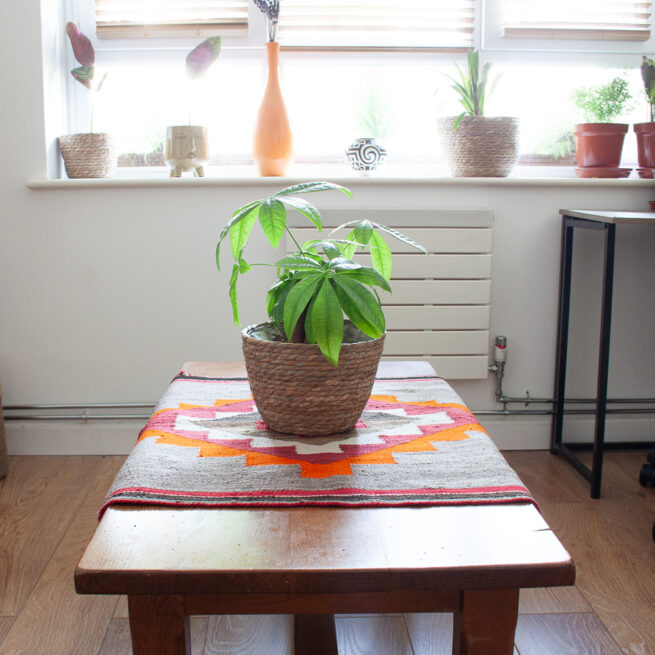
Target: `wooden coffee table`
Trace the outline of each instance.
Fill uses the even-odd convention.
[[[191,655],[189,616],[197,614],[295,614],[295,655],[337,654],[334,613],[454,612],[453,655],[512,655],[520,588],[573,585],[576,571],[570,557],[533,505],[519,505],[400,508],[370,508],[180,509],[111,507],[106,511],[74,574],[76,591],[83,594],[127,594],[134,655]],[[191,362],[183,367],[188,374],[212,377],[244,377],[243,364]],[[435,375],[428,363],[382,363],[381,377],[407,377]]]

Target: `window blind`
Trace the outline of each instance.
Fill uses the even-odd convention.
[[[328,49],[355,50],[415,50],[424,49],[455,50],[471,48],[473,41],[475,0],[333,0],[329,1],[313,0],[282,0],[279,21],[279,39],[282,46],[315,50]]]
[[[547,0],[503,0],[503,35],[507,38],[536,39],[568,39],[642,41],[650,39],[650,16],[651,2],[644,0]]]
[[[248,24],[248,0],[95,0],[96,22],[96,33],[99,38],[133,38],[203,36],[225,33],[232,35],[246,35]]]

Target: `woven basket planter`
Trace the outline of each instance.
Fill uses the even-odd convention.
[[[379,339],[342,344],[338,367],[332,366],[322,354],[317,345],[262,340],[249,335],[266,324],[259,324],[242,330],[243,349],[248,377],[255,403],[264,423],[271,429],[279,432],[300,435],[327,435],[351,430],[361,415],[370,395],[383,348],[384,336]]]
[[[67,175],[70,179],[87,178],[104,178],[113,176],[116,166],[116,158],[114,154],[113,142],[111,136],[105,133],[81,133],[58,137],[58,145],[63,158]]]
[[[515,165],[518,155],[519,122],[517,118],[505,117],[464,116],[456,130],[453,131],[454,117],[438,119],[438,131],[452,175],[456,177],[507,177]]]

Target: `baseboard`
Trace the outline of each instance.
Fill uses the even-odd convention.
[[[6,421],[7,446],[9,455],[116,455],[127,454],[132,450],[141,429],[145,423],[143,419],[113,420],[88,422],[59,420],[55,421]]]
[[[107,455],[126,454],[130,452],[144,423],[143,419],[130,420],[92,421],[6,421],[7,447],[10,455]],[[549,448],[551,420],[549,416],[480,416],[480,421],[495,443],[502,450],[540,450]],[[647,442],[655,440],[655,417],[648,415],[640,416],[608,416],[606,427],[606,440],[614,442],[642,441]],[[571,416],[565,418],[565,441],[584,441],[593,439],[593,418],[586,416]]]

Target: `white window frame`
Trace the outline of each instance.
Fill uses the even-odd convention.
[[[651,24],[651,38],[644,41],[621,41],[581,39],[524,39],[503,37],[502,0],[480,0],[482,25],[480,48],[490,60],[496,58],[496,52],[504,59],[520,53],[530,59],[539,60],[545,52],[552,56],[554,62],[598,63],[608,65],[639,67],[641,55],[653,56],[655,52],[655,25]],[[651,0],[653,15],[652,21],[655,23],[655,2]]]

